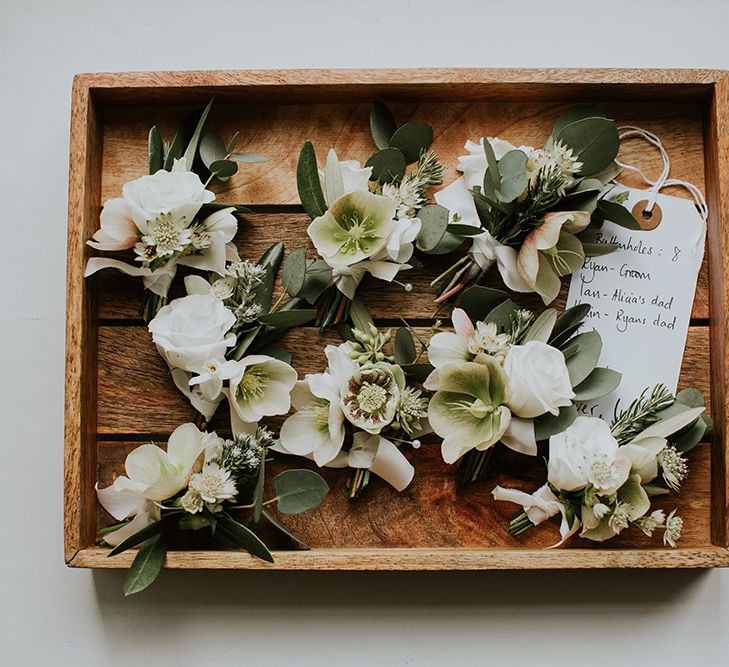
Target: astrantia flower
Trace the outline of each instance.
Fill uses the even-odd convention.
[[[193,475],[190,480],[189,489],[200,496],[200,497],[208,506],[217,507],[222,501],[234,498],[237,493],[235,482],[231,478],[229,471],[221,467],[216,463],[206,463],[200,472]]]
[[[688,465],[686,460],[673,446],[666,446],[658,455],[658,460],[663,472],[663,477],[667,485],[675,491],[679,491],[681,483],[686,477],[688,473]]]
[[[200,512],[205,508],[205,503],[199,493],[189,489],[182,497],[180,500],[180,505],[184,511],[191,514],[195,514]]]
[[[424,420],[427,416],[428,399],[423,397],[421,390],[407,386],[400,391],[400,398],[396,408],[395,422],[393,422],[393,427],[399,427],[408,434],[411,435],[421,429],[421,420]]]
[[[683,526],[683,519],[675,514],[677,510],[674,509],[667,517],[665,523],[665,530],[663,538],[664,544],[676,548],[676,542],[680,539]]]
[[[405,385],[404,375],[400,367],[381,362],[360,369],[348,379],[342,390],[341,403],[345,416],[353,425],[372,434],[376,434],[393,421],[400,398],[400,391]]]
[[[190,242],[192,233],[191,229],[187,227],[188,223],[184,218],[175,219],[171,213],[162,213],[147,223],[148,232],[142,236],[141,242],[136,245],[137,261],[151,261],[158,258],[167,258],[176,253],[181,253]]]
[[[666,520],[665,513],[661,509],[653,511],[649,516],[640,517],[633,522],[646,536],[651,537],[654,531],[659,527],[664,525]]]
[[[602,510],[604,503],[598,503],[593,506],[583,505],[581,511],[582,526],[581,537],[595,541],[604,541],[617,535],[630,525],[638,520],[646,514],[650,507],[650,501],[640,482],[640,477],[632,474],[614,493],[614,499],[610,500],[611,511],[607,512]],[[601,492],[601,496],[612,496],[612,493]],[[600,507],[600,511],[595,510]]]
[[[235,279],[231,276],[216,279],[211,282],[198,275],[186,275],[184,282],[188,295],[192,294],[209,295],[220,301],[224,301],[232,296],[234,292],[236,284]]]
[[[238,361],[238,371],[229,381],[229,397],[232,409],[243,422],[251,424],[260,421],[263,417],[288,413],[290,406],[290,393],[297,380],[297,373],[289,364],[266,355],[250,355]]]
[[[384,248],[394,225],[395,205],[390,198],[364,191],[355,191],[341,197],[331,204],[329,210],[323,215],[313,220],[308,229],[308,233],[318,252],[330,266],[348,266],[369,258]]]

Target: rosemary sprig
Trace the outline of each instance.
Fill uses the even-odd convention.
[[[620,445],[627,443],[652,424],[660,420],[658,413],[673,404],[674,397],[663,384],[657,384],[651,391],[648,387],[641,393],[640,397],[632,402],[627,409],[618,412],[619,402],[616,406],[611,427],[611,432]]]

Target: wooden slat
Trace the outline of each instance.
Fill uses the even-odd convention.
[[[525,457],[500,446],[496,449],[487,475],[464,492],[457,483],[457,468],[443,463],[438,445],[425,444],[419,450],[404,449],[416,469],[415,479],[406,490],[399,493],[374,476],[369,487],[359,499],[352,501],[347,498],[346,485],[349,474],[346,470],[318,469],[330,485],[331,491],[317,510],[297,516],[278,517],[312,548],[321,549],[392,548],[544,548],[559,541],[559,522],[554,519],[518,537],[511,537],[505,529],[516,508],[513,504],[493,501],[491,492],[496,483],[533,492],[547,480],[542,457]],[[710,542],[710,446],[700,446],[689,453],[690,473],[680,493],[656,499],[655,506],[670,511],[676,507],[685,520],[681,547],[707,546]],[[110,484],[123,467],[124,456],[140,443],[100,442],[98,446],[99,480],[102,486]],[[661,545],[661,535],[648,538],[635,528],[612,540],[611,547],[646,548]],[[270,478],[281,470],[294,466],[316,469],[315,465],[299,458],[277,455],[269,468]],[[273,549],[286,546],[261,523],[261,535]],[[601,545],[574,538],[568,548],[595,548]],[[114,522],[102,509],[99,517],[101,526]],[[269,488],[265,497],[273,497],[273,490]]]
[[[146,328],[134,326],[121,327],[105,326],[99,328],[98,385],[98,433],[103,434],[124,434],[169,433],[180,424],[191,419],[193,411],[189,403],[171,383],[168,369],[153,344]],[[317,329],[306,327],[288,332],[278,343],[292,353],[294,366],[302,378],[307,373],[322,372],[327,364],[322,350],[326,344],[337,344],[342,341],[335,332],[319,333]],[[711,394],[708,372],[709,348],[709,327],[692,327],[689,332],[687,347],[679,383],[680,387],[693,386],[704,392],[708,400]],[[217,429],[226,427],[228,417],[227,406],[222,404],[214,425]],[[428,329],[417,329],[426,339],[429,334]]]
[[[471,549],[387,549],[323,549],[295,552],[290,551],[274,552],[275,564],[270,564],[239,551],[169,551],[165,567],[176,569],[296,570],[353,571],[391,571],[498,570],[536,569],[543,570],[631,568],[636,569],[664,569],[725,567],[729,565],[729,551],[723,547],[709,546],[696,548],[662,549],[617,549],[609,548],[597,550],[579,549],[568,550],[498,549],[489,550]],[[137,552],[133,551],[108,559],[108,548],[91,548],[82,550],[69,565],[76,567],[101,568],[128,568]]]
[[[402,272],[398,278],[402,282],[410,282],[413,286],[412,292],[406,294],[401,285],[376,280],[368,276],[363,281],[360,293],[373,317],[389,319],[404,317],[410,320],[431,318],[435,310],[433,300],[436,295],[430,285],[431,281],[456,260],[458,253],[445,256],[418,256],[422,261],[424,266]],[[316,253],[306,233],[310,220],[306,214],[294,213],[266,213],[248,215],[240,222],[236,243],[242,258],[255,260],[273,243],[284,241],[288,253],[298,247],[307,247],[309,257],[315,257]],[[139,317],[143,294],[141,281],[114,270],[104,270],[89,280],[98,282],[99,317],[105,319],[134,319]],[[708,260],[706,256],[699,276],[692,314],[692,318],[705,319],[709,317]],[[492,268],[481,281],[482,285],[503,289],[503,284],[496,268]],[[538,311],[544,307],[537,295],[518,295],[519,304]],[[564,308],[570,281],[565,278],[560,295],[554,305],[560,309]],[[181,280],[176,280],[169,298],[184,296],[184,287]],[[280,293],[282,284],[278,280],[276,295]],[[442,312],[447,316],[448,308]]]
[[[727,390],[727,378],[729,374],[726,340],[729,335],[729,320],[726,315],[729,304],[729,288],[727,284],[727,275],[729,271],[729,78],[724,78],[717,84],[712,105],[708,114],[706,167],[708,184],[710,188],[707,199],[709,207],[708,244],[710,260],[711,280],[712,335],[711,380],[715,391],[712,406],[718,427],[714,436],[714,467],[712,473],[713,511],[713,526],[712,535],[714,543],[723,546],[729,546],[729,457],[726,450],[729,439],[729,425],[726,418],[729,413],[729,394]]]
[[[89,544],[93,538],[95,525],[94,521],[96,504],[93,491],[95,473],[96,407],[95,399],[96,391],[96,308],[94,286],[84,279],[83,268],[90,253],[85,243],[97,226],[100,181],[101,141],[96,109],[87,89],[80,81],[75,80],[73,91],[70,143],[69,204],[67,280],[65,427],[64,440],[64,550],[66,562],[70,561],[81,548]]]

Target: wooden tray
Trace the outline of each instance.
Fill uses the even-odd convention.
[[[456,470],[442,463],[437,443],[411,453],[418,472],[412,485],[400,495],[377,479],[359,501],[345,498],[345,470],[322,470],[333,489],[319,510],[288,519],[290,526],[308,541],[311,551],[275,550],[273,566],[239,551],[176,550],[168,553],[168,568],[429,570],[462,569],[654,567],[708,567],[728,565],[726,350],[728,295],[725,274],[729,257],[729,81],[723,72],[688,70],[338,70],[101,74],[81,74],[74,80],[71,128],[67,311],[67,387],[65,411],[65,560],[73,567],[127,567],[133,554],[107,559],[107,550],[94,546],[97,529],[111,522],[95,500],[94,483],[107,484],[122,471],[125,455],[142,441],[165,442],[170,431],[193,416],[188,402],[176,391],[139,315],[141,284],[110,270],[85,281],[82,270],[90,253],[85,242],[97,228],[102,202],[119,195],[123,183],[145,173],[147,132],[156,123],[166,138],[187,112],[217,96],[209,124],[225,137],[241,129],[241,146],[267,154],[269,162],[242,169],[218,194],[218,201],[251,205],[256,210],[239,229],[237,243],[243,257],[256,258],[272,241],[285,240],[288,251],[306,243],[307,218],[298,203],[294,170],[302,141],[312,139],[321,159],[332,145],[342,157],[364,160],[373,150],[367,118],[373,98],[386,99],[401,123],[410,117],[434,125],[434,147],[446,166],[445,183],[455,179],[455,163],[466,139],[495,134],[518,144],[541,145],[556,119],[572,104],[598,103],[620,123],[637,124],[660,135],[672,159],[672,176],[692,181],[705,192],[710,208],[707,257],[701,270],[680,384],[698,387],[708,395],[716,426],[711,443],[690,452],[690,476],[681,495],[671,494],[660,506],[678,508],[686,523],[679,549],[669,549],[631,529],[604,546],[574,538],[567,549],[542,550],[556,539],[557,525],[548,523],[516,539],[505,532],[513,507],[492,501],[490,493],[495,483],[512,483],[530,491],[545,481],[544,463],[497,448],[489,474],[463,495],[456,490]],[[362,296],[379,325],[395,325],[401,315],[417,326],[429,326],[433,299],[427,284],[442,267],[437,259],[427,269],[409,272],[416,290],[407,295],[395,286],[363,283]],[[285,339],[300,374],[324,369],[323,343],[336,341],[336,334],[320,335],[315,328],[301,328]],[[627,142],[620,157],[657,175],[659,158],[639,142]],[[222,409],[213,426],[225,431],[227,415]],[[307,465],[302,460],[283,457],[278,466]]]

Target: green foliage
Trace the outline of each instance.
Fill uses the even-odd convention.
[[[315,151],[311,141],[306,141],[302,147],[297,166],[297,186],[300,199],[306,213],[313,219],[322,215],[326,212],[327,208],[320,181]]]
[[[498,169],[500,177],[500,184],[496,193],[499,200],[505,202],[511,202],[521,196],[527,186],[529,178],[526,170],[527,160],[526,154],[520,150],[513,150],[506,153],[498,163]]]
[[[597,204],[597,212],[602,218],[630,230],[637,231],[641,230],[640,225],[629,210],[620,204],[610,201],[604,199],[600,199]]]
[[[148,140],[148,169],[150,176],[164,167],[164,151],[163,142],[156,125],[150,129]]]
[[[621,145],[616,125],[613,121],[604,117],[588,117],[579,119],[563,126],[555,136],[555,141],[560,142],[572,150],[574,157],[582,163],[581,174],[587,176],[599,173],[613,163]]]
[[[279,512],[289,515],[298,514],[318,507],[329,490],[327,483],[319,474],[313,471],[304,469],[295,469],[282,472],[273,479],[274,486],[278,503],[277,508]]]
[[[585,380],[593,371],[596,367],[602,348],[602,341],[599,334],[594,330],[577,335],[570,343],[570,348],[575,349],[566,359],[566,363],[571,383],[574,388]]]
[[[120,543],[109,552],[108,557],[114,556],[141,544],[147,540],[161,533],[179,520],[181,512],[174,512],[165,515],[159,520],[148,525],[132,535],[128,537]]]
[[[557,416],[548,413],[536,418],[534,422],[536,441],[547,440],[550,436],[563,431],[574,422],[578,414],[576,406],[561,407]]]
[[[527,341],[535,340],[547,343],[551,335],[557,320],[557,312],[553,309],[545,309],[534,321],[524,337],[522,342],[526,343]]]
[[[155,581],[163,569],[167,551],[166,543],[163,535],[159,534],[146,541],[137,554],[127,573],[123,590],[126,597],[143,591]]]
[[[458,304],[474,322],[479,321],[485,321],[487,317],[496,307],[509,300],[509,296],[506,292],[496,289],[478,286],[474,286],[465,290],[462,294]]]
[[[273,557],[264,543],[250,529],[234,520],[229,515],[224,513],[218,520],[218,532],[235,545],[244,549],[253,555],[267,562],[273,563]]]
[[[371,156],[364,165],[372,168],[370,179],[381,183],[399,182],[403,177],[405,172],[407,163],[403,154],[399,149],[392,147],[388,147],[378,151]]]
[[[302,325],[315,319],[317,314],[316,309],[298,309],[284,310],[282,309],[277,311],[264,314],[258,317],[258,321],[263,324],[278,329],[287,329]]]
[[[395,131],[395,133],[390,137],[389,146],[401,150],[407,165],[417,161],[422,153],[428,150],[433,140],[433,130],[431,126],[424,123],[408,122]]]
[[[399,365],[405,365],[413,363],[417,356],[417,352],[414,340],[411,331],[406,327],[400,327],[395,335],[394,352],[395,362]]]
[[[437,204],[429,204],[420,209],[418,216],[421,221],[421,229],[415,241],[416,247],[422,251],[427,252],[434,250],[443,239],[448,227],[449,213],[447,209]]]
[[[599,398],[609,393],[614,390],[619,386],[622,376],[621,374],[608,368],[596,367],[583,381],[573,388],[575,395],[574,401],[585,401]]]
[[[386,149],[390,144],[390,139],[397,130],[397,126],[394,118],[390,110],[383,102],[376,100],[373,105],[370,115],[370,127],[374,143],[380,149]]]
[[[201,114],[196,127],[185,150],[183,157],[188,169],[192,169],[203,129],[214,100],[213,97],[203,110]]]

